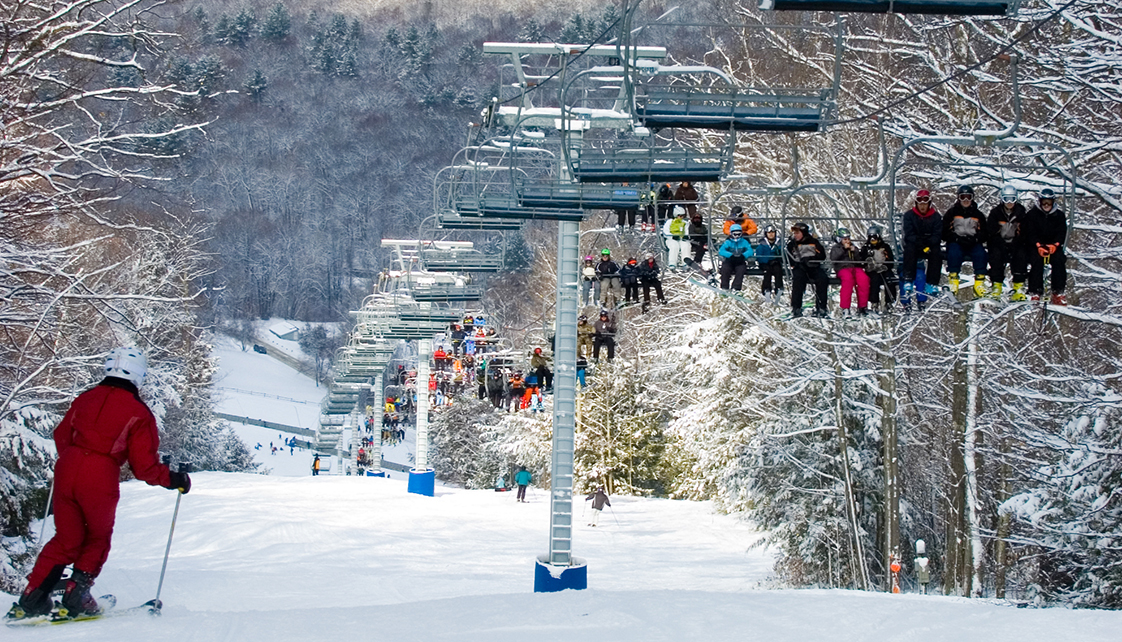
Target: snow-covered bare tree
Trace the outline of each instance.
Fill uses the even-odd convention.
[[[0,142],[0,408],[4,505],[11,507],[34,505],[34,488],[47,476],[42,464],[53,457],[48,432],[73,394],[97,380],[101,356],[115,344],[136,344],[148,351],[154,376],[145,391],[160,415],[186,396],[202,392],[208,384],[194,378],[186,366],[197,330],[193,308],[204,302],[196,280],[206,276],[205,259],[200,243],[205,231],[191,223],[192,213],[171,214],[183,207],[168,200],[161,205],[125,208],[120,200],[126,189],[149,187],[202,130],[201,115],[179,114],[181,98],[198,96],[199,89],[162,81],[166,42],[176,36],[159,28],[160,19],[152,10],[163,3],[142,0],[77,0],[47,4],[0,2],[0,118],[4,134]],[[28,509],[5,511],[5,534],[26,536]]]

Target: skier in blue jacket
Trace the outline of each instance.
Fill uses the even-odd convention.
[[[764,240],[755,249],[755,255],[757,263],[763,271],[763,278],[761,286],[761,292],[768,303],[778,304],[782,296],[783,284],[783,274],[782,253],[784,248],[778,238],[777,229],[772,225],[768,225],[764,232]]]
[[[517,502],[526,502],[525,498],[527,486],[532,482],[532,474],[527,470],[525,466],[521,466],[515,477],[515,481],[518,486],[517,497]]]
[[[721,277],[720,288],[727,290],[730,286],[730,278],[732,281],[731,288],[738,291],[742,289],[743,279],[747,269],[747,259],[753,256],[752,246],[744,236],[740,225],[735,224],[730,227],[730,236],[720,247],[718,253],[723,259],[720,271]]]

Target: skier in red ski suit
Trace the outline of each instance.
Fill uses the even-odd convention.
[[[155,418],[139,396],[138,386],[142,385],[146,371],[146,359],[138,348],[118,348],[110,352],[105,364],[106,378],[93,388],[78,396],[53,434],[58,454],[55,472],[53,503],[56,533],[40,553],[17,606],[27,615],[44,615],[54,608],[50,595],[67,565],[73,564],[74,571],[67,582],[62,603],[72,615],[98,612],[98,606],[88,592],[108,557],[118,500],[120,467],[127,461],[134,475],[149,484],[189,492],[191,480],[186,473],[172,472],[158,458],[159,438]]]

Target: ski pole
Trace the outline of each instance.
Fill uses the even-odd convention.
[[[612,505],[608,504],[608,507],[611,512],[612,515],[617,524],[617,526],[621,527],[617,517],[615,516],[614,511],[611,506]]]
[[[162,605],[160,598],[173,536],[179,508],[183,492],[177,489],[177,497],[164,558],[161,570],[157,591],[155,599],[151,603],[151,612],[159,615]],[[189,473],[190,464],[181,462],[179,468],[180,473]]]
[[[45,531],[45,527],[46,521],[51,512],[51,508],[55,486],[55,477],[52,475],[51,483],[43,518],[36,546],[41,547],[42,545],[42,541]]]

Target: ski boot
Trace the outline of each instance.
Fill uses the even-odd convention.
[[[925,294],[932,296],[940,294],[941,290],[938,285],[928,283],[925,288]]]
[[[1010,298],[1010,302],[1019,302],[1026,301],[1027,299],[1024,288],[1025,284],[1022,282],[1014,282],[1012,285],[1012,292]]]
[[[985,278],[976,278],[974,282],[973,289],[976,298],[981,298],[985,297],[987,293],[985,285]]]
[[[998,282],[993,284],[990,294],[991,299],[1000,300],[1003,290],[1003,283]]]
[[[910,308],[913,300],[914,291],[915,287],[913,283],[908,282],[903,285],[903,291],[901,297],[901,304],[906,309]]]
[[[66,589],[57,614],[63,618],[69,617],[71,618],[83,615],[96,615],[102,611],[96,600],[89,592],[94,582],[94,578],[82,570],[75,569],[66,584]]]
[[[952,272],[948,275],[950,291],[953,295],[958,292],[960,284],[959,273],[955,272]]]
[[[1068,304],[1066,297],[1063,293],[1053,293],[1051,300],[1051,305],[1062,306],[1067,306]]]
[[[33,589],[29,586],[12,606],[5,616],[5,620],[15,620],[50,615],[55,605],[50,597],[50,593],[39,588]]]

